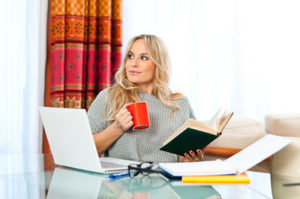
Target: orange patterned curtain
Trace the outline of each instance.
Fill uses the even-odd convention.
[[[88,109],[98,92],[112,84],[113,76],[121,62],[122,32],[121,9],[121,0],[50,0],[49,34],[51,39],[50,60],[51,64],[50,89],[50,103],[52,107],[84,108]]]
[[[122,0],[49,0],[48,48],[47,60],[46,79],[45,106],[75,108],[84,108],[88,109],[97,94],[103,89],[110,86],[113,82],[113,78],[114,74],[121,63],[122,33]],[[44,144],[44,153],[50,153],[49,146],[45,135]]]

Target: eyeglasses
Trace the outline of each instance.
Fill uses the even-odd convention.
[[[143,162],[139,164],[130,164],[128,167],[128,172],[130,177],[135,177],[139,174],[141,174],[145,176],[149,175],[151,173],[158,173],[162,174],[163,172],[155,169],[159,168],[157,167],[159,166],[155,163],[151,162]]]

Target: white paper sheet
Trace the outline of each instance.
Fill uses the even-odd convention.
[[[265,136],[249,146],[238,153],[225,160],[228,163],[236,166],[238,170],[239,174],[251,168],[257,164],[264,160],[270,156],[276,153],[283,148],[289,144],[292,140],[288,138],[269,134]]]

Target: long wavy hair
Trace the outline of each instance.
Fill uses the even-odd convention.
[[[135,41],[142,39],[145,41],[145,44],[149,54],[150,59],[152,60],[155,65],[155,73],[153,78],[154,86],[153,90],[152,95],[156,96],[162,103],[171,108],[171,114],[179,109],[179,105],[173,102],[174,100],[182,97],[181,93],[172,93],[172,92],[168,85],[170,77],[170,61],[168,52],[166,47],[164,43],[161,39],[154,35],[149,35],[143,34],[134,37],[129,41],[122,63],[115,75],[116,83],[109,89],[106,101],[105,110],[105,117],[107,121],[115,121],[115,116],[123,106],[125,104],[131,102],[136,102],[140,101],[138,94],[139,89],[137,85],[129,81],[126,75],[126,70],[125,65],[127,61],[128,57],[128,53]]]

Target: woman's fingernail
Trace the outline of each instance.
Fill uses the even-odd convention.
[[[186,153],[183,155],[188,156],[188,154]]]
[[[199,153],[202,151],[199,149],[196,151]]]
[[[194,152],[192,150],[188,153],[193,154],[194,154]]]

